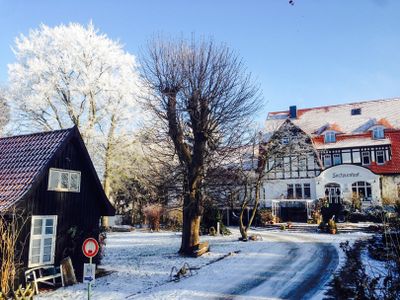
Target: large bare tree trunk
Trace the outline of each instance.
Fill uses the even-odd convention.
[[[193,247],[200,243],[200,239],[199,235],[200,227],[201,216],[196,212],[199,209],[196,209],[195,205],[189,205],[184,205],[183,220],[182,238],[181,247],[179,253],[185,255],[189,255],[193,254]],[[186,204],[187,200],[185,199],[184,203]]]

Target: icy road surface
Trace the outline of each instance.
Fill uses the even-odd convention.
[[[212,251],[199,258],[183,258],[176,254],[180,243],[180,234],[167,232],[155,233],[138,232],[109,234],[106,254],[103,261],[103,267],[117,272],[97,280],[93,288],[93,299],[99,300],[124,299],[322,299],[325,285],[343,258],[338,248],[339,242],[347,240],[353,241],[367,235],[359,233],[332,235],[313,233],[301,233],[259,230],[255,233],[262,235],[263,241],[239,242],[237,230],[233,230],[233,235],[226,237],[202,237],[202,240],[209,240]],[[34,299],[86,299],[86,285],[80,284],[41,295]],[[185,278],[178,282],[170,282],[169,275],[173,266],[180,268],[185,261],[192,267],[199,268],[192,277]],[[219,261],[215,261],[233,251],[239,251]]]

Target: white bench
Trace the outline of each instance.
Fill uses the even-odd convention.
[[[60,265],[59,269],[52,265],[46,265],[44,266],[39,266],[25,271],[25,280],[26,284],[33,282],[36,294],[39,294],[38,283],[43,283],[55,287],[56,285],[56,279],[61,278],[61,285],[64,286],[64,280],[62,272],[62,266]]]

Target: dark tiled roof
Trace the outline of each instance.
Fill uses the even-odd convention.
[[[14,204],[29,191],[36,178],[51,159],[69,134],[73,129],[61,130],[34,134],[0,138],[0,211],[8,208]]]

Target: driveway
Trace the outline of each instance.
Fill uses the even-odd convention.
[[[196,276],[184,279],[177,283],[170,283],[152,290],[145,294],[138,295],[131,299],[313,299],[321,291],[336,268],[339,262],[337,248],[327,240],[321,239],[316,235],[275,232],[261,232],[263,241],[247,242],[248,248],[223,260],[202,268]]]

